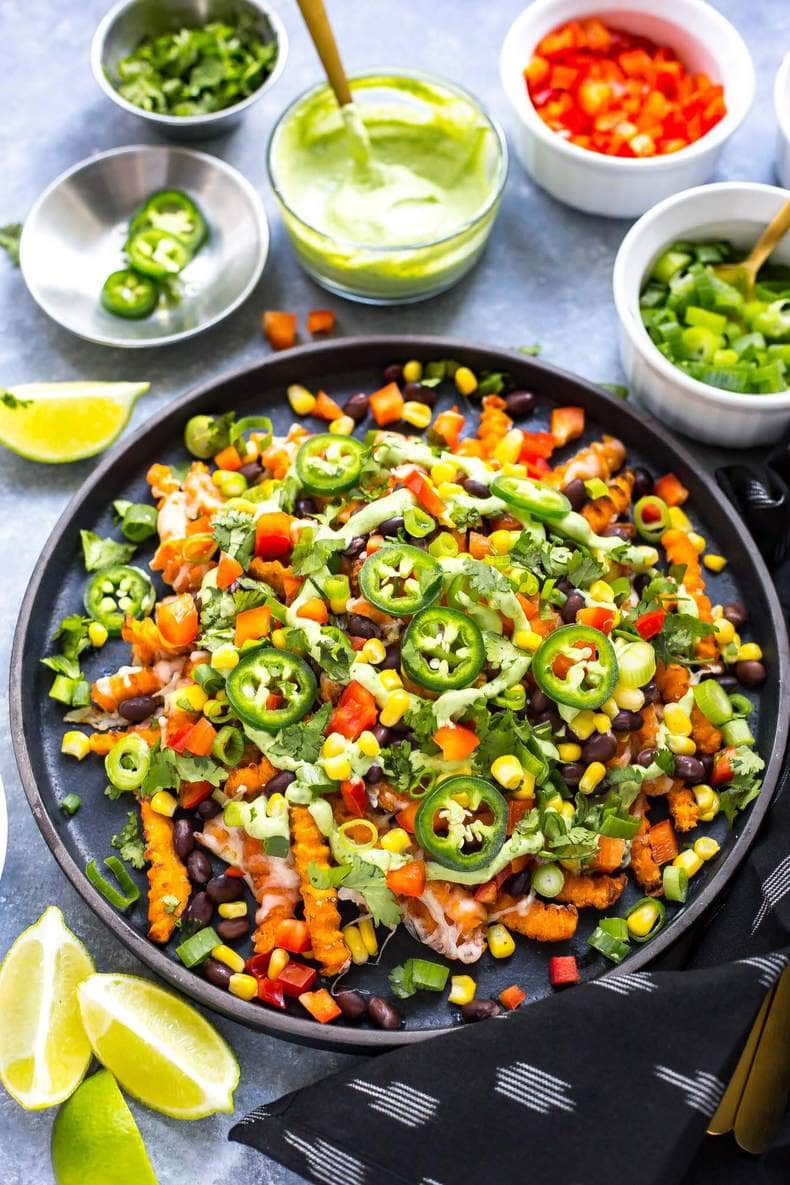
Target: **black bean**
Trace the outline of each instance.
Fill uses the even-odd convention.
[[[118,713],[131,723],[139,723],[147,719],[156,712],[162,701],[160,696],[145,695],[127,698],[118,704]]]
[[[177,854],[182,861],[186,860],[194,848],[193,824],[187,819],[180,818],[175,821],[173,829],[173,841],[175,850]]]
[[[209,982],[216,986],[227,990],[231,977],[233,973],[229,967],[214,958],[210,957],[204,961],[202,967],[203,975]]]
[[[490,494],[490,488],[483,483],[471,477],[466,477],[461,484],[468,494],[474,497],[481,498],[488,498]]]
[[[373,764],[369,768],[365,776],[365,780],[371,785],[377,785],[382,779],[384,775],[384,772],[381,766],[377,764]]]
[[[606,527],[602,533],[604,537],[617,537],[625,541],[629,541],[634,537],[636,529],[633,523],[615,522]]]
[[[379,525],[378,529],[381,535],[388,537],[397,536],[399,532],[404,529],[404,515],[396,515],[382,521]]]
[[[263,472],[261,464],[256,459],[241,467],[237,472],[245,478],[249,485],[254,485],[261,476]]]
[[[290,771],[284,770],[274,775],[265,785],[264,789],[267,794],[282,793],[295,781],[296,775]]]
[[[196,814],[201,820],[206,821],[216,816],[221,810],[220,806],[212,798],[208,798],[199,804],[196,810]]]
[[[645,705],[651,704],[655,702],[658,696],[658,687],[656,681],[651,681],[642,688]]]
[[[363,393],[358,393],[351,396],[343,405],[343,411],[357,423],[361,422],[367,414],[369,406],[368,396]]]
[[[654,479],[648,470],[643,467],[637,467],[633,469],[634,483],[632,495],[634,502],[643,497],[652,494],[654,486]]]
[[[613,757],[617,748],[617,742],[611,732],[594,734],[586,741],[583,747],[582,759],[586,765],[595,761],[605,763]]]
[[[312,498],[305,496],[300,496],[295,500],[294,507],[295,514],[299,518],[303,518],[313,516],[317,513],[317,508],[316,504]]]
[[[562,577],[557,580],[555,587],[561,591],[566,597],[571,595],[575,590],[573,585],[567,577]]]
[[[222,938],[224,942],[236,942],[242,939],[249,933],[250,925],[248,918],[244,917],[230,919],[224,919],[216,924],[216,933]]]
[[[578,512],[582,507],[588,498],[587,492],[583,481],[577,478],[569,482],[562,488],[562,492],[568,499],[573,510]]]
[[[381,630],[379,626],[369,618],[358,614],[352,614],[348,616],[347,630],[350,635],[367,639],[374,638],[379,638],[381,635]]]
[[[524,417],[532,413],[535,407],[536,399],[533,393],[524,390],[514,390],[508,394],[505,401],[507,414],[515,418],[519,418]]]
[[[421,385],[421,383],[412,381],[405,384],[403,391],[403,396],[406,401],[412,401],[421,402],[432,408],[436,402],[437,396],[435,389]]]
[[[379,1028],[391,1031],[397,1030],[401,1024],[401,1016],[393,1004],[380,996],[372,996],[368,1002],[368,1014],[372,1022]]]
[[[638,595],[641,595],[644,590],[651,581],[651,576],[645,572],[637,576],[634,581],[634,588]]]
[[[386,653],[384,661],[379,666],[379,670],[398,670],[401,665],[401,646],[399,641],[395,641],[386,647]]]
[[[481,1021],[501,1014],[503,1010],[494,999],[475,999],[466,1004],[461,1007],[461,1016],[463,1021],[467,1023]]]
[[[747,660],[736,663],[735,668],[735,673],[739,683],[744,687],[751,688],[760,686],[765,682],[767,675],[767,671],[765,666],[762,662],[754,660]]]
[[[649,767],[655,759],[656,755],[656,749],[648,747],[640,751],[636,759],[637,764],[645,768]]]
[[[397,363],[388,365],[383,372],[383,377],[386,383],[392,382],[399,383],[401,382],[403,375],[403,366]]]
[[[372,731],[378,742],[381,747],[387,747],[391,738],[391,733],[390,729],[380,724],[377,724]]]
[[[367,542],[366,537],[353,537],[342,553],[344,558],[349,559],[356,559],[365,548]]]
[[[640,713],[624,710],[620,710],[611,721],[613,732],[630,732],[638,730],[642,727],[643,719]]]
[[[214,907],[212,902],[204,891],[198,891],[192,898],[188,906],[184,916],[187,921],[195,921],[199,923],[202,928],[209,925],[213,917]]]
[[[576,615],[580,609],[584,608],[586,602],[583,596],[579,592],[575,591],[569,594],[565,602],[561,608],[560,613],[563,622],[567,624],[573,624],[576,620]]]
[[[748,612],[744,605],[740,603],[730,603],[724,605],[722,610],[724,618],[733,624],[736,630],[741,628],[748,622]]]
[[[533,710],[537,713],[545,712],[548,708],[550,702],[544,693],[538,687],[532,692],[531,699],[531,705]]]
[[[574,788],[579,784],[585,768],[581,763],[565,763],[559,767],[560,773],[563,778],[569,787]]]
[[[210,879],[206,886],[206,891],[211,900],[217,904],[230,902],[238,900],[242,896],[244,886],[242,878],[229,876],[222,874]]]
[[[530,876],[526,871],[522,871],[511,876],[504,883],[503,888],[511,897],[518,898],[524,895],[528,890],[530,883]]]
[[[733,690],[738,686],[738,679],[728,671],[722,671],[724,672],[714,674],[713,678],[716,680],[723,689],[728,691]]]
[[[190,880],[196,884],[204,885],[212,878],[212,869],[210,861],[207,855],[202,850],[194,850],[189,856],[187,862],[187,869]]]
[[[674,776],[683,782],[697,785],[704,782],[705,774],[705,769],[700,760],[695,757],[680,755],[675,756],[675,763]]]
[[[366,1014],[368,1010],[368,1003],[365,997],[358,991],[349,989],[337,992],[335,996],[335,1000],[345,1019],[351,1021],[356,1021]]]
[[[703,765],[706,780],[708,780],[712,774],[713,770],[714,762],[713,754],[701,754],[699,759]]]

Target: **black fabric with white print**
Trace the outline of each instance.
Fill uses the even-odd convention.
[[[784,1185],[790,1176],[790,1120],[786,1120],[773,1148],[759,1159],[739,1153],[730,1137],[705,1138],[705,1130],[718,1105],[766,993],[790,959],[790,759],[761,834],[728,892],[694,933],[684,952],[670,952],[650,973],[620,972],[448,1035],[372,1059],[255,1110],[232,1129],[229,1138],[254,1147],[318,1185],[481,1185],[490,1181],[553,1180],[565,1185]],[[773,467],[720,472],[720,481],[750,526],[774,572],[785,609],[790,608],[790,457],[785,446],[769,459]]]

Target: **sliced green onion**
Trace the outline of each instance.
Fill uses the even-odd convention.
[[[696,705],[710,723],[716,727],[726,724],[732,717],[732,707],[729,696],[722,686],[713,679],[707,679],[694,686],[693,694]]]
[[[243,754],[245,744],[243,735],[240,729],[226,724],[218,732],[212,746],[212,756],[227,766],[234,766],[238,764]]]
[[[589,945],[615,964],[621,963],[631,950],[627,941],[614,937],[598,925],[587,940]]]
[[[124,911],[136,902],[141,894],[139,888],[132,879],[122,862],[116,857],[111,856],[103,861],[113,874],[122,891],[120,892],[101,874],[94,860],[89,861],[86,865],[85,871],[86,877],[91,885],[115,908]]]
[[[325,582],[324,587],[325,595],[330,602],[347,602],[351,595],[349,576],[342,574],[330,576]]]
[[[131,504],[125,510],[120,524],[120,528],[123,535],[132,542],[141,543],[157,533],[157,512],[155,507],[145,504]]]
[[[258,443],[259,451],[264,451],[271,443],[273,431],[273,427],[271,419],[265,416],[248,416],[240,419],[231,426],[229,438],[229,443],[237,448],[239,455],[243,455],[238,447],[239,443],[243,443],[244,434],[249,431],[258,431],[264,434],[262,438]]]
[[[609,492],[608,487],[599,477],[595,477],[588,480],[584,481],[585,490],[589,499],[594,500],[599,498],[608,496]]]
[[[66,816],[73,816],[79,809],[81,805],[81,799],[79,795],[75,793],[68,793],[60,803],[60,809]]]
[[[601,929],[611,936],[625,942],[629,941],[627,922],[624,917],[611,917],[609,918],[601,918],[598,923]]]
[[[427,550],[436,559],[455,557],[459,551],[458,543],[452,535],[446,532],[442,532],[429,544]]]
[[[134,791],[140,787],[148,772],[150,765],[150,747],[138,734],[130,733],[118,740],[105,758],[105,770],[110,783],[121,791]]]
[[[662,877],[664,895],[669,902],[685,903],[688,885],[688,875],[683,868],[669,864],[664,867]]]
[[[517,712],[523,709],[526,704],[526,688],[521,684],[515,684],[494,698],[494,704],[505,709]]]
[[[533,889],[543,897],[552,898],[557,896],[564,886],[565,878],[563,871],[555,864],[544,864],[536,867],[533,873],[531,884]]]
[[[729,696],[733,716],[749,716],[754,710],[754,704],[745,696],[739,693],[734,693]]]
[[[600,834],[611,838],[632,839],[638,832],[641,826],[641,819],[633,816],[623,817],[613,813],[608,813],[604,817],[599,830]]]
[[[434,530],[436,523],[432,517],[419,507],[409,507],[404,512],[404,527],[407,533],[415,538],[424,538]]]
[[[223,944],[213,927],[205,927],[179,945],[176,949],[176,954],[187,969],[194,967],[205,961],[216,947]]]
[[[617,659],[618,665],[618,683],[629,689],[638,689],[650,682],[656,671],[656,658],[655,651],[652,645],[645,641],[634,641],[626,645],[619,651]]]
[[[431,961],[419,958],[411,958],[408,962],[412,982],[417,989],[440,991],[444,990],[449,974],[449,968]]]
[[[370,820],[361,818],[346,821],[339,826],[338,832],[343,838],[344,843],[358,851],[366,851],[372,848],[378,840],[378,830]],[[370,839],[359,841],[349,834],[353,830],[360,828],[367,829]]]
[[[207,662],[203,662],[193,668],[191,676],[199,685],[210,696],[224,686],[224,678]]]
[[[51,698],[67,706],[74,707],[83,707],[88,705],[90,701],[90,687],[87,681],[81,677],[69,677],[58,673],[53,681],[49,694]]]
[[[419,775],[414,783],[409,787],[408,792],[409,796],[413,798],[423,798],[433,789],[436,784],[438,775],[434,770],[425,769]]]
[[[722,725],[721,729],[722,737],[726,745],[731,746],[748,745],[746,746],[755,745],[755,739],[752,734],[747,719],[740,717],[731,720]]]
[[[232,828],[239,827],[243,827],[250,817],[250,804],[239,801],[228,801],[225,805],[223,811],[223,821],[226,827]]]
[[[663,533],[670,527],[669,509],[663,500],[654,495],[648,495],[639,499],[633,509],[633,519],[638,532],[643,538],[652,543],[658,541]],[[657,514],[658,519],[651,515],[650,521],[645,520],[644,514],[649,509]]]
[[[612,590],[614,600],[617,601],[631,593],[632,584],[628,577],[620,577],[609,582]]]
[[[648,933],[643,936],[634,936],[629,927],[629,934],[631,941],[642,944],[652,939],[664,926],[666,919],[666,908],[663,902],[655,898],[645,897],[636,902],[625,916],[626,922],[635,913],[645,907],[650,907],[654,916],[653,923]]]

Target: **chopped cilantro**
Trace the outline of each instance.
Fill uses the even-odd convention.
[[[401,793],[407,792],[415,782],[416,776],[411,760],[412,746],[408,740],[402,740],[381,749],[378,760],[381,765],[388,780],[395,790]]]
[[[714,634],[714,626],[690,614],[680,613],[667,614],[662,630],[652,641],[657,656],[663,663],[670,663],[681,659],[687,662],[693,660],[696,641]]]
[[[396,899],[387,885],[384,874],[375,866],[355,857],[350,863],[331,868],[322,868],[314,863],[310,865],[308,871],[311,884],[316,888],[343,887],[359,892],[363,897],[375,924],[390,927],[396,927],[401,919],[401,912]]]
[[[268,756],[276,765],[278,755],[299,760],[308,764],[314,764],[318,759],[324,739],[324,732],[331,713],[331,705],[326,703],[307,721],[302,721],[286,726],[277,733],[274,743],[268,748]]]
[[[130,811],[127,815],[127,821],[119,832],[113,836],[111,842],[112,846],[118,849],[122,858],[138,870],[145,866],[145,843],[142,835],[138,816],[136,811]]]
[[[226,779],[228,771],[208,757],[198,757],[177,753],[171,748],[156,748],[152,751],[150,767],[139,792],[145,797],[150,797],[159,790],[179,789],[181,781],[208,781],[216,788]]]
[[[110,566],[127,564],[134,554],[137,546],[133,543],[123,543],[110,538],[102,538],[93,532],[81,529],[80,534],[86,571],[91,572]]]
[[[345,544],[342,539],[316,539],[316,528],[306,527],[300,533],[291,557],[291,566],[295,575],[304,576],[316,574],[326,567],[330,559],[338,552],[343,550]]]
[[[255,546],[255,525],[251,516],[240,511],[224,509],[214,516],[212,524],[212,534],[220,549],[233,558],[246,570],[250,563]]]

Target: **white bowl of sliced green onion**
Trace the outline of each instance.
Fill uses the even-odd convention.
[[[613,276],[614,299],[619,319],[621,359],[633,396],[666,425],[700,442],[743,448],[776,441],[790,425],[790,235],[781,242],[760,274],[754,300],[749,301],[711,271],[717,263],[744,257],[788,196],[786,189],[757,183],[726,182],[691,189],[665,199],[642,216],[626,235],[617,254]]]

